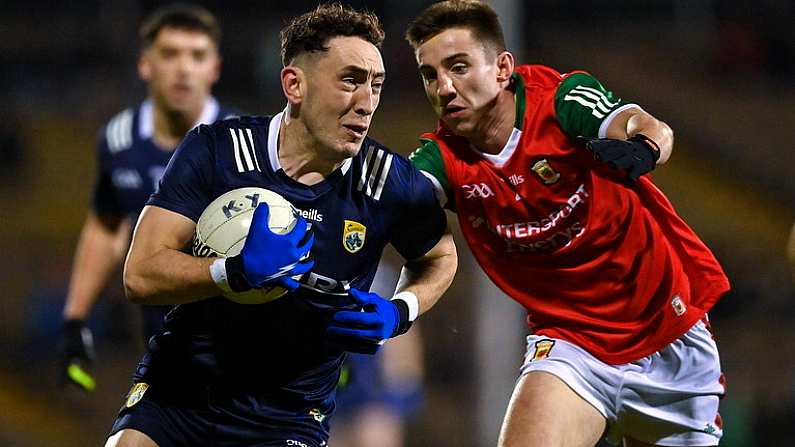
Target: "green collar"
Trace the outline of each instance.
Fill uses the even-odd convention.
[[[520,74],[515,71],[512,75],[515,91],[514,90],[516,113],[514,127],[520,130],[522,129],[524,117],[526,99],[525,96],[525,90],[524,81]]]

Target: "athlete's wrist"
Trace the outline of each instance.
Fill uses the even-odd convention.
[[[217,258],[210,266],[210,274],[214,282],[223,292],[228,293],[244,292],[253,288],[246,279],[243,270],[242,257],[239,255],[227,258]]]
[[[403,334],[408,331],[414,321],[415,321],[419,314],[419,301],[417,297],[414,293],[408,291],[404,291],[394,295],[391,301],[397,308],[399,318],[397,326],[392,336],[393,337]]]
[[[660,149],[658,144],[654,140],[647,136],[641,133],[638,133],[627,139],[630,141],[638,142],[645,146],[650,152],[655,163],[659,160],[660,156]]]

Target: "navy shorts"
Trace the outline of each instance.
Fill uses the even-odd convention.
[[[139,382],[133,386],[111,430],[110,436],[123,429],[133,429],[145,433],[161,447],[215,446],[220,447],[264,447],[275,446],[324,447],[327,443],[329,430],[327,417],[331,409],[309,409],[305,411],[291,411],[280,409],[270,400],[245,394],[225,391],[217,391],[207,388],[200,392],[176,391]]]

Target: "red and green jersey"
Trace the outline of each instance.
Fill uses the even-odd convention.
[[[617,98],[588,73],[575,72],[564,75],[543,65],[519,66],[513,76],[517,115],[514,131],[500,154],[485,154],[441,126],[435,132],[422,135],[423,145],[409,158],[432,180],[447,207],[456,211],[465,238],[480,266],[503,291],[526,307],[530,324],[536,334],[561,338],[581,346],[608,364],[628,363],[657,351],[686,332],[729,288],[728,280],[711,252],[675,212],[670,202],[647,176],[630,185],[618,180],[614,172],[598,162],[576,141],[575,137],[604,137],[610,121],[624,109],[637,106]]]

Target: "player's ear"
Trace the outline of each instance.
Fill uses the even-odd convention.
[[[281,81],[283,92],[289,103],[296,105],[300,104],[302,101],[306,87],[306,80],[304,72],[302,69],[294,65],[290,65],[283,68],[281,72]]]
[[[138,72],[139,76],[142,80],[147,82],[151,80],[152,70],[151,64],[145,52],[140,54],[138,61]]]
[[[514,59],[513,54],[507,51],[504,51],[497,55],[497,81],[501,83],[509,81],[511,77],[514,70]]]

